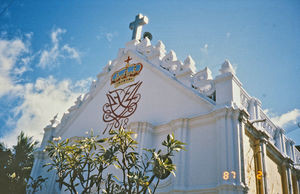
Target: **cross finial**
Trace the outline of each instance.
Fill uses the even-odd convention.
[[[135,21],[131,22],[129,26],[129,27],[132,31],[133,29],[132,40],[136,39],[134,40],[139,40],[141,39],[142,27],[144,24],[148,24],[148,20],[147,16],[143,16],[142,14],[138,14],[135,18]]]
[[[129,55],[128,58],[123,62],[126,62],[128,64],[131,59],[132,61],[132,59]]]

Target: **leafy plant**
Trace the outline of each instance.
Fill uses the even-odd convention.
[[[30,175],[29,179],[31,180],[27,185],[27,190],[28,188],[27,193],[35,194],[33,193],[35,193],[42,190],[42,184],[49,178],[44,178],[41,176],[39,176],[35,179],[33,179]]]
[[[110,130],[108,138],[100,138],[91,132],[89,137],[73,140],[68,139],[62,140],[56,137],[55,141],[50,141],[46,149],[51,160],[51,162],[45,165],[49,167],[48,171],[52,170],[56,170],[58,176],[57,181],[62,189],[63,185],[65,190],[74,193],[101,193],[155,193],[160,180],[167,178],[171,172],[175,176],[176,167],[172,162],[171,158],[174,156],[174,152],[178,152],[184,149],[185,144],[175,139],[173,134],[167,136],[167,139],[161,143],[166,149],[164,155],[162,150],[150,149],[144,149],[142,154],[136,152],[138,144],[133,137],[133,132],[121,128],[117,130]]]

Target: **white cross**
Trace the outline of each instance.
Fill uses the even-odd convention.
[[[141,38],[142,27],[144,24],[148,24],[148,20],[147,16],[143,16],[142,14],[138,14],[135,18],[135,21],[131,22],[129,26],[129,27],[132,31],[133,29],[132,40],[136,39],[134,40],[140,40]]]

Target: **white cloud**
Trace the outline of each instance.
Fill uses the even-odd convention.
[[[77,60],[80,64],[81,63],[80,56],[79,52],[74,48],[71,47],[67,44],[63,46],[62,49],[62,50],[66,51],[66,54],[67,52],[69,58]]]
[[[39,63],[38,62],[38,66],[43,67],[41,68],[46,68],[48,65],[48,67],[52,67],[56,65],[58,56],[59,56],[58,45],[56,45],[54,44],[52,48],[50,50],[46,50],[42,51]]]
[[[26,66],[30,64],[29,63],[33,60],[34,56],[27,56],[29,57],[25,57],[21,59],[22,63]]]
[[[15,90],[19,89],[19,87],[14,85],[14,81],[11,75],[13,69],[16,63],[20,58],[22,54],[27,52],[28,50],[26,46],[23,42],[23,41],[19,39],[9,41],[7,40],[0,40],[0,97],[1,97],[6,94]]]
[[[41,141],[43,134],[43,129],[49,122],[51,118],[58,113],[61,117],[65,111],[66,112],[69,107],[73,105],[77,97],[83,93],[87,91],[88,80],[80,80],[74,84],[69,80],[65,80],[59,81],[51,76],[47,78],[41,78],[37,79],[35,83],[28,83],[22,86],[23,87],[19,90],[19,94],[18,96],[22,98],[23,102],[12,110],[15,116],[21,115],[18,119],[10,118],[8,124],[16,127],[0,139],[0,142],[4,142],[6,145],[11,146],[15,144],[18,135],[22,129],[27,135],[32,136],[37,140]],[[73,89],[76,87],[76,90]]]
[[[53,31],[52,30],[51,37],[52,46],[50,49],[46,49],[42,51],[41,50],[40,59],[38,65],[39,67],[44,68],[48,67],[52,68],[58,65],[60,60],[64,58],[76,59],[80,64],[80,55],[78,51],[75,48],[71,47],[67,44],[63,45],[65,46],[60,47],[60,36],[65,33],[67,33],[65,29],[58,28]]]
[[[22,129],[27,135],[34,136],[34,139],[41,140],[43,133],[43,129],[49,122],[52,117],[58,113],[61,116],[75,101],[78,96],[83,93],[76,91],[72,90],[73,86],[72,81],[67,80],[58,81],[51,76],[47,78],[41,78],[37,79],[35,83],[28,83],[22,88],[23,100],[22,104],[13,109],[14,115],[21,115],[15,123],[15,129],[2,138],[6,145],[11,146],[16,142],[16,138]]]
[[[31,39],[33,35],[33,32],[28,32],[30,33],[26,33],[25,36],[26,38]]]
[[[59,35],[62,34],[66,33],[66,30],[64,29],[58,28],[52,32],[51,35],[51,39],[54,44],[59,43]]]
[[[13,72],[15,75],[21,75],[25,72],[29,70],[28,69],[26,66],[23,66],[19,68],[15,68]]]
[[[300,111],[299,109],[295,109],[291,111],[290,111],[279,116],[277,116],[271,117],[271,120],[276,124],[281,127],[285,127],[292,124],[292,125],[296,125],[297,123],[298,121],[299,123],[300,117]],[[267,112],[269,112],[268,110]]]
[[[27,50],[26,46],[25,45],[22,40],[18,39],[16,39],[11,41],[5,40],[0,40],[0,58],[1,70],[8,71],[13,67],[14,63],[15,63],[22,52],[26,52]]]
[[[89,78],[77,81],[73,86],[73,89],[80,91],[82,90],[80,89],[85,89],[89,88],[92,82],[93,78],[91,77],[89,77]],[[81,91],[84,92],[86,91]]]
[[[86,91],[91,78],[84,80],[80,80],[73,84],[70,80],[56,80],[52,75],[47,78],[39,78],[34,82],[23,84],[19,84],[16,76],[21,74],[28,70],[28,68],[33,56],[28,56],[28,46],[21,39],[9,40],[0,40],[0,98],[5,95],[9,95],[10,99],[18,99],[18,105],[9,112],[11,116],[6,121],[6,127],[13,128],[13,129],[5,134],[0,140],[0,142],[4,142],[6,145],[11,146],[15,144],[17,139],[16,138],[22,129],[27,135],[33,136],[40,141],[43,134],[43,129],[49,122],[52,117],[58,113],[62,116],[65,111],[73,104],[78,96]],[[79,59],[78,53],[67,45],[63,47],[70,56],[71,57]],[[52,35],[51,38],[58,48],[59,35],[65,31],[59,30]]]
[[[19,67],[14,67],[14,70],[13,68],[12,74],[16,76],[20,76],[24,73],[28,71],[32,71],[32,67],[31,69],[30,64],[32,62],[35,57],[35,55],[30,55],[32,56],[27,56],[20,59],[19,63]]]
[[[111,33],[106,33],[106,38],[110,43],[112,40],[114,35]]]
[[[96,38],[97,40],[106,39],[109,43],[112,42],[115,37],[118,36],[118,32],[117,31],[111,32],[107,32],[104,28],[100,27],[100,32],[97,36],[96,34]]]
[[[207,54],[208,50],[208,44],[203,44],[205,45],[201,48],[200,49],[201,52],[205,54]]]

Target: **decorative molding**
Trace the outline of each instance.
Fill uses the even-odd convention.
[[[214,83],[212,78],[212,74],[211,70],[207,67],[204,68],[204,69],[198,72],[193,76],[192,83],[193,88],[194,88],[201,93],[202,93],[207,96],[210,96],[216,91]]]
[[[182,63],[178,60],[177,59],[176,53],[172,50],[168,53],[168,54],[164,56],[160,65],[161,65],[161,67],[169,71],[175,75],[176,75],[179,70],[179,69],[182,65]]]
[[[260,118],[262,119],[266,119],[266,121],[261,124],[261,126],[265,131],[269,133],[273,140],[275,138],[276,134],[277,127],[276,126],[268,117],[263,111],[263,110],[260,109]]]
[[[241,103],[242,107],[243,107],[247,110],[248,110],[250,97],[245,91],[242,87],[241,90],[239,91],[241,91],[240,95]]]
[[[158,74],[163,80],[171,84],[178,89],[179,89],[184,92],[191,97],[197,101],[199,100],[207,102],[209,102],[205,104],[209,105],[210,108],[214,108],[215,106],[215,102],[209,98],[195,90],[193,90],[189,87],[188,87],[184,84],[178,80],[170,77],[173,75],[169,73],[171,72],[166,71],[162,71],[162,68],[158,67],[158,66],[153,64],[142,56],[139,56],[139,54],[133,51],[130,51],[126,54],[128,54],[131,56],[135,56],[140,58],[140,62],[144,64],[144,68],[146,68],[154,73]]]

